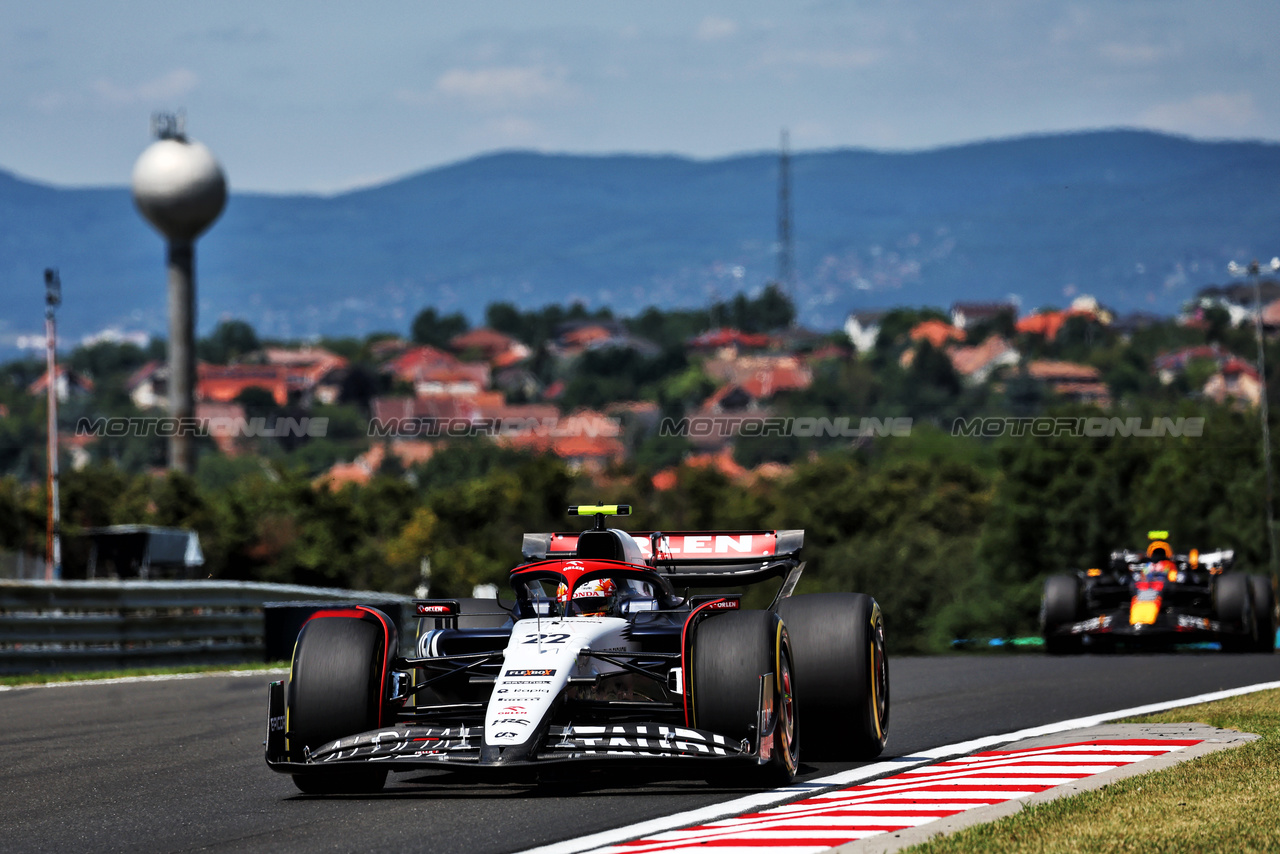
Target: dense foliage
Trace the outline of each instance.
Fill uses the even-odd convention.
[[[387,465],[367,483],[328,488],[315,480],[329,465],[367,450],[368,400],[391,389],[369,352],[378,337],[325,342],[354,361],[338,403],[305,410],[330,419],[328,436],[291,443],[262,437],[242,456],[225,457],[206,443],[195,477],[163,472],[164,440],[152,437],[101,438],[78,470],[64,458],[61,492],[68,575],[85,565],[85,528],[139,522],[198,530],[209,576],[410,592],[425,584],[433,595],[469,595],[475,584],[499,584],[519,556],[521,532],[574,528],[562,512],[568,504],[604,500],[634,503],[633,529],[805,528],[807,568],[800,591],[862,590],[884,605],[894,651],[946,649],[956,637],[1004,636],[1034,631],[1040,584],[1046,574],[1096,565],[1114,548],[1140,545],[1148,528],[1169,528],[1179,548],[1235,547],[1251,570],[1267,566],[1258,416],[1195,397],[1186,377],[1165,386],[1151,374],[1151,359],[1167,347],[1214,342],[1247,354],[1248,334],[1215,321],[1198,330],[1162,323],[1123,339],[1108,328],[1068,324],[1058,340],[1019,342],[1047,358],[1074,358],[1098,366],[1116,394],[1111,410],[1066,407],[1014,378],[975,387],[962,383],[942,351],[905,341],[907,330],[929,313],[901,312],[887,320],[874,351],[815,360],[811,387],[775,397],[773,411],[788,416],[906,417],[911,435],[854,439],[825,436],[739,440],[736,463],[787,462],[771,475],[731,477],[712,466],[680,465],[674,488],[657,490],[653,477],[696,450],[687,439],[659,437],[648,427],[628,434],[629,460],[595,476],[576,471],[554,455],[537,456],[478,439],[452,442],[418,466]],[[646,349],[590,351],[569,365],[547,362],[546,373],[565,380],[562,407],[602,406],[619,399],[654,399],[667,415],[689,410],[716,387],[681,344],[713,322],[709,314],[650,310],[622,321],[578,306],[527,311],[500,304],[489,307],[488,323],[541,348],[567,322],[611,322],[654,345]],[[44,366],[25,360],[0,369],[0,551],[42,554],[44,546],[44,402],[25,391]],[[955,419],[979,415],[1132,418],[1204,417],[1199,436],[952,435]],[[101,343],[74,351],[67,362],[97,380],[93,397],[70,400],[62,411],[64,426],[83,415],[138,415],[124,390],[124,376],[163,349]],[[260,344],[250,328],[228,321],[200,346],[209,358],[230,359]],[[720,306],[727,319],[749,328],[779,314],[776,291]],[[292,413],[262,395],[246,394],[241,404],[269,415]],[[419,338],[461,320],[423,314]]]
[[[1197,438],[1007,438],[988,446],[978,439],[948,437],[928,428],[857,451],[833,451],[797,465],[787,478],[741,487],[711,468],[681,468],[677,488],[656,493],[642,471],[618,471],[604,487],[574,474],[559,460],[504,451],[481,440],[440,453],[406,478],[385,476],[334,491],[315,487],[301,472],[256,459],[232,482],[216,486],[172,473],[160,477],[127,473],[110,462],[65,473],[62,493],[69,563],[76,559],[76,533],[90,526],[134,522],[191,527],[200,532],[210,576],[411,592],[421,583],[422,559],[430,558],[430,590],[437,595],[467,595],[476,583],[500,583],[517,559],[522,531],[572,529],[562,510],[569,504],[608,498],[635,502],[634,529],[805,528],[808,565],[800,591],[859,590],[875,594],[886,610],[896,651],[945,649],[953,638],[1031,633],[1043,575],[1099,563],[1116,546],[1140,544],[1148,527],[1168,527],[1188,546],[1234,546],[1252,568],[1266,565],[1256,424],[1233,412],[1217,412]],[[43,544],[44,490],[9,477],[0,482],[0,547],[39,553]]]

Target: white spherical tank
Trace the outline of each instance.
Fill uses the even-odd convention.
[[[150,145],[139,158],[133,170],[132,188],[135,204],[143,216],[169,240],[193,240],[216,220],[225,206],[227,189],[224,173],[208,148],[200,143],[182,138],[163,138]]]

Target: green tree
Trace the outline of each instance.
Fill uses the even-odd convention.
[[[387,543],[385,551],[388,566],[401,572],[411,574],[418,570],[420,562],[430,554],[438,520],[429,508],[418,507],[396,536]]]
[[[459,312],[441,316],[434,307],[425,308],[414,318],[411,328],[411,338],[416,343],[442,348],[446,347],[453,338],[469,330],[469,323],[465,316]]]
[[[766,332],[787,327],[795,318],[796,314],[794,304],[778,284],[770,282],[756,298],[750,298],[744,294],[739,293],[728,303],[719,303],[712,311],[713,316],[728,318],[728,325],[752,333]]]
[[[196,347],[198,358],[216,364],[226,364],[258,350],[262,347],[251,324],[241,320],[224,320],[219,322],[211,335],[198,341]]]
[[[13,476],[0,477],[0,549],[19,551],[31,554],[44,554],[46,533],[46,496],[45,491],[23,483]]]
[[[991,318],[982,320],[966,328],[966,344],[973,346],[980,344],[993,334],[998,335],[1007,340],[1012,341],[1016,335],[1016,314],[1013,308],[999,311]]]
[[[591,310],[580,302],[573,303],[567,309],[557,304],[551,304],[538,309],[523,311],[509,302],[491,303],[486,310],[486,325],[526,343],[538,351],[548,341],[554,338],[558,328],[565,323],[573,321],[609,321],[613,319],[613,312],[607,307]]]
[[[527,457],[512,465],[495,469],[481,477],[456,483],[444,488],[433,486],[426,494],[427,505],[439,521],[439,535],[431,553],[433,595],[467,595],[476,584],[496,584],[505,588],[507,571],[519,561],[522,532],[563,530],[566,510],[575,479],[561,461],[551,456]]]
[[[625,321],[628,330],[637,335],[653,342],[663,349],[680,348],[690,339],[705,331],[713,325],[711,313],[704,309],[670,310],[663,310],[650,306],[639,314]]]
[[[585,352],[578,359],[560,402],[563,408],[570,410],[580,407],[600,408],[613,401],[658,397],[665,380],[686,371],[688,363],[682,350],[675,349],[662,352],[655,356],[646,356],[634,349],[616,347]]]
[[[113,375],[128,374],[144,364],[148,358],[147,352],[135,344],[128,342],[101,341],[91,345],[77,347],[71,354],[67,361],[71,369],[88,375],[97,381]]]

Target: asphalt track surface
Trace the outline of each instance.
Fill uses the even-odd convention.
[[[299,795],[288,777],[268,771],[262,758],[267,682],[276,676],[258,674],[172,681],[29,688],[0,692],[0,851],[273,851],[412,851],[484,854],[514,852],[736,798],[745,792],[677,778],[630,781],[617,771],[597,771],[539,783],[436,772],[392,774],[385,792],[377,796],[320,798]],[[885,759],[960,741],[1088,715],[1280,679],[1280,655],[1201,653],[1053,658],[1031,654],[891,659],[892,724]],[[858,763],[804,763],[802,781],[855,767]]]

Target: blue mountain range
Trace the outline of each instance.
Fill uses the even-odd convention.
[[[246,319],[264,336],[362,335],[377,330],[406,331],[415,313],[428,305],[480,319],[488,302],[509,301],[525,308],[577,300],[628,315],[647,306],[688,307],[758,289],[776,276],[779,158],[770,152],[703,161],[673,156],[593,156],[506,152],[425,171],[379,186],[330,196],[239,193],[233,188],[226,212],[197,246],[198,327],[204,335],[222,318]],[[903,154],[851,149],[794,153],[790,163],[796,281],[790,286],[805,325],[832,329],[853,309],[1016,299],[1025,310],[1089,293],[1118,311],[1174,312],[1202,286],[1227,282],[1226,263],[1280,255],[1280,145],[1260,142],[1210,142],[1146,132],[1118,130],[1015,138]],[[60,268],[64,294],[59,326],[71,340],[108,327],[165,334],[164,244],[134,210],[128,188],[60,188],[0,174],[0,348],[42,329],[44,267]]]

